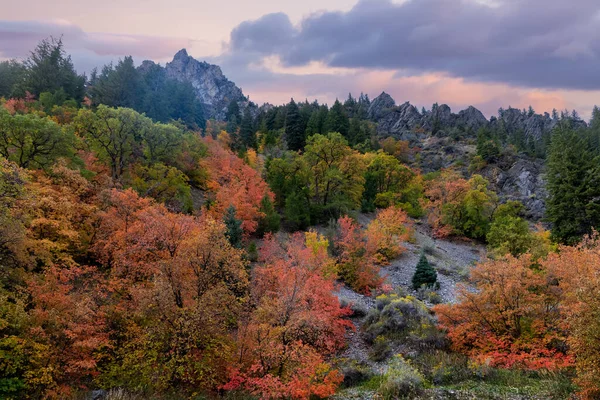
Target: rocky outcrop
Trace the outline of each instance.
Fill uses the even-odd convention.
[[[467,132],[473,135],[482,127],[486,126],[490,123],[479,110],[472,106],[456,114],[452,113],[450,107],[445,104],[433,106],[431,111],[419,112],[416,107],[407,102],[399,106],[395,106],[395,100],[388,94],[384,92],[373,100],[368,111],[368,118],[378,123],[378,134],[383,137],[392,136],[396,138],[413,142],[419,141],[425,136],[425,132],[430,132],[438,136],[445,136],[454,129],[458,129],[463,132]]]
[[[180,81],[189,82],[194,87],[197,96],[203,104],[205,113],[208,118],[224,119],[226,114],[227,108],[231,101],[237,101],[244,105],[247,101],[242,92],[242,90],[224,76],[219,66],[214,65],[199,61],[188,55],[187,50],[183,49],[176,54],[171,62],[166,64],[166,72],[168,77],[176,79]]]
[[[455,125],[465,131],[477,132],[480,128],[485,127],[488,123],[488,121],[481,111],[476,108],[470,105],[468,108],[459,112],[456,119]]]
[[[423,139],[425,132],[418,129],[422,126],[423,117],[415,107],[407,102],[399,106],[390,108],[378,123],[378,134],[381,136],[393,136],[398,139],[414,142]]]
[[[388,94],[383,92],[373,100],[370,105],[367,112],[367,117],[372,120],[375,121],[382,119],[385,115],[389,113],[391,109],[395,106],[395,102],[393,98]]]
[[[543,218],[545,211],[545,202],[548,194],[545,186],[544,167],[542,160],[520,159],[509,169],[498,174],[495,184],[497,190],[503,200],[516,200],[521,202],[525,206],[526,217],[532,220],[538,221]]]

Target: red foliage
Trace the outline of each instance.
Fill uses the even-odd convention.
[[[434,307],[442,327],[446,329],[454,349],[467,354],[482,362],[491,361],[492,365],[504,367],[517,367],[529,369],[556,369],[572,365],[574,358],[565,352],[566,331],[561,328],[561,316],[558,310],[559,299],[555,294],[544,272],[535,270],[531,267],[532,263],[529,254],[518,259],[511,257],[506,259],[479,264],[471,271],[471,281],[476,286],[477,292],[464,287],[459,290],[459,303],[439,305]]]
[[[69,268],[51,267],[45,273],[29,280],[29,289],[33,302],[31,335],[40,343],[45,345],[43,350],[47,365],[51,368],[60,366],[60,370],[48,373],[54,384],[41,376],[33,378],[34,382],[42,384],[63,394],[70,393],[70,387],[88,384],[99,372],[97,368],[99,350],[109,345],[108,322],[103,308],[108,292],[100,276],[93,267],[73,267]]]
[[[27,110],[27,106],[24,99],[19,99],[11,98],[4,103],[4,106],[8,112],[13,116],[16,112],[17,113],[21,114],[26,112]]]
[[[201,164],[208,172],[210,178],[206,184],[207,189],[212,192],[214,204],[210,205],[209,212],[217,219],[221,219],[230,205],[234,206],[236,210],[236,217],[242,220],[242,228],[246,234],[251,234],[257,229],[258,221],[265,215],[260,210],[261,202],[265,195],[273,201],[275,197],[264,180],[260,177],[259,173],[230,151],[211,138],[205,139],[208,149],[208,157],[202,160]]]
[[[304,236],[299,233],[292,237],[285,249],[272,237],[268,235],[261,249],[261,265],[256,267],[252,294],[256,307],[245,323],[240,326],[238,337],[239,366],[231,370],[230,381],[224,388],[228,390],[242,388],[265,398],[282,398],[307,399],[312,396],[325,397],[332,395],[342,379],[341,374],[326,363],[324,357],[335,353],[345,345],[345,331],[354,327],[345,317],[350,314],[350,310],[341,308],[337,297],[333,295],[334,285],[333,277],[327,277],[322,274],[322,266],[330,264],[325,254],[306,246]]]
[[[379,273],[380,269],[375,264],[374,251],[369,251],[367,247],[367,239],[365,233],[357,223],[348,216],[344,216],[338,220],[339,230],[336,244],[340,277],[350,286],[361,293],[369,295],[373,289],[379,288],[384,280]],[[373,250],[377,247],[373,245]]]

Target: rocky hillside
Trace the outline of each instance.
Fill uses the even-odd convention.
[[[476,145],[477,133],[482,127],[489,132],[501,133],[509,143],[520,141],[525,145],[529,144],[536,146],[548,139],[551,132],[558,122],[557,116],[535,114],[532,110],[528,111],[511,108],[499,110],[499,115],[488,120],[479,110],[472,106],[457,113],[453,113],[448,105],[434,105],[431,110],[419,110],[408,102],[398,106],[390,95],[383,92],[371,102],[367,114],[368,118],[377,124],[377,133],[380,138],[390,137],[408,141],[419,156],[412,160],[414,165],[424,172],[430,172],[449,167],[461,169],[467,175],[473,172],[481,174],[487,178],[502,200],[518,200],[524,204],[528,218],[537,222],[544,217],[546,194],[544,175],[545,165],[543,160],[527,156],[519,152],[512,154],[504,154],[501,161],[489,163],[484,167],[475,171],[469,170],[470,162],[476,154]],[[575,118],[572,122],[585,126],[585,122]]]
[[[475,135],[480,128],[503,129],[508,135],[522,133],[525,139],[540,140],[554,128],[558,121],[557,116],[551,116],[547,113],[539,114],[514,108],[501,109],[499,117],[493,117],[489,120],[476,108],[471,106],[457,114],[453,113],[448,105],[434,105],[431,110],[420,111],[408,102],[397,106],[395,100],[388,94],[383,92],[371,102],[367,117],[378,124],[378,133],[382,136],[393,136],[399,139],[415,142],[423,138],[424,132],[430,132],[438,136],[450,134],[453,130],[468,133]],[[585,122],[577,119],[576,123],[585,126]]]
[[[242,103],[247,102],[242,90],[224,76],[219,66],[201,62],[188,55],[187,50],[183,49],[176,53],[172,61],[166,64],[165,69],[168,77],[182,81],[191,83],[195,90],[198,97],[203,104],[205,114],[207,118],[224,119],[227,108],[232,100]]]

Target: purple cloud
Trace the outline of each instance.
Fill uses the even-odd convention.
[[[544,0],[502,0],[489,5],[471,0],[412,0],[399,4],[386,0],[362,0],[348,12],[327,12],[310,15],[295,27],[285,14],[271,14],[254,21],[246,21],[233,30],[229,46],[229,53],[244,53],[249,60],[273,55],[279,56],[285,66],[302,66],[314,61],[324,62],[327,66],[338,67],[402,70],[409,74],[443,73],[476,81],[497,82],[529,87],[559,89],[600,89],[600,32],[597,28],[600,18],[600,3],[595,0],[573,0],[569,2],[551,2]]]
[[[189,47],[193,41],[188,39],[137,35],[127,35],[100,33],[86,33],[78,26],[68,22],[58,21],[0,21],[0,58],[26,58],[31,50],[42,40],[50,36],[62,37],[66,49],[72,56],[76,68],[80,71],[88,71],[123,56],[132,55],[140,61],[147,59],[162,61],[168,60],[181,48]]]

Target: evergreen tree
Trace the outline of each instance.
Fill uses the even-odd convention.
[[[292,98],[286,108],[285,129],[285,138],[289,149],[295,151],[302,150],[306,143],[306,139],[301,116],[297,105]]]
[[[265,215],[259,222],[257,232],[259,235],[263,235],[266,233],[274,233],[278,231],[280,226],[280,216],[275,209],[273,203],[269,197],[265,195],[261,201],[260,211]]]
[[[349,133],[349,128],[350,124],[349,119],[346,113],[342,104],[336,99],[334,104],[329,111],[327,117],[325,125],[325,129],[327,133],[334,132],[340,133],[347,138]]]
[[[112,63],[104,66],[101,73],[90,88],[88,93],[96,105],[103,104],[113,107],[122,107],[135,108],[142,98],[142,94],[140,74],[135,68],[132,56],[127,56],[123,60],[119,60],[115,68]]]
[[[22,81],[26,71],[24,65],[14,60],[4,61],[0,62],[0,97],[4,97],[6,98],[13,97],[15,89],[18,83]]]
[[[249,110],[246,110],[242,119],[240,130],[240,138],[245,148],[256,148],[256,133],[253,124],[253,119],[251,114]]]
[[[241,115],[239,106],[236,100],[232,100],[228,106],[228,109],[226,115],[227,127],[226,129],[228,133],[235,133],[241,121]]]
[[[438,285],[437,282],[437,273],[435,269],[430,265],[424,253],[422,253],[420,258],[417,264],[415,272],[412,279],[412,285],[414,290],[418,290],[420,288],[424,286],[430,288],[434,288]]]
[[[227,210],[225,215],[223,219],[226,229],[225,235],[232,246],[236,248],[242,248],[242,240],[243,234],[242,225],[242,221],[236,218],[236,209],[232,204]]]
[[[348,98],[344,103],[344,108],[348,117],[353,118],[357,114],[358,108],[358,102],[353,98],[351,93],[348,94]]]
[[[298,189],[289,194],[285,201],[285,217],[293,226],[293,228],[301,230],[306,228],[310,223],[310,204],[308,200],[307,195],[303,189],[298,188]]]
[[[572,128],[569,120],[562,120],[552,136],[548,158],[548,172],[547,176],[549,196],[547,203],[547,218],[552,224],[552,236],[554,240],[568,244],[577,243],[583,235],[591,233],[593,228],[600,229],[600,179],[599,175],[600,167],[600,155],[598,149],[593,146],[594,132],[582,130],[578,131]]]
[[[17,90],[22,97],[26,90],[37,96],[44,92],[48,92],[53,93],[60,89],[64,90],[68,98],[75,99],[78,103],[83,99],[84,93],[85,77],[77,74],[75,70],[70,56],[66,55],[63,45],[62,40],[51,37],[41,41],[25,62],[26,70],[22,81]]]

